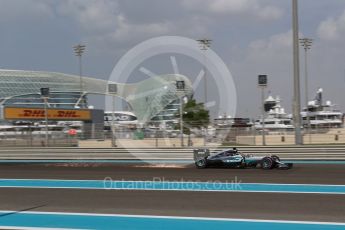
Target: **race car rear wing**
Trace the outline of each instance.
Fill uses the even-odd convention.
[[[210,150],[208,149],[194,149],[193,151],[194,157],[194,161],[196,161],[200,159],[203,159],[209,156],[210,156]]]

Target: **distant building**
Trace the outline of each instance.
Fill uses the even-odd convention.
[[[170,74],[154,77],[132,84],[117,83],[88,77],[82,77],[82,87],[80,87],[80,76],[53,72],[33,71],[10,70],[0,70],[0,107],[4,107],[8,106],[15,107],[20,107],[43,108],[45,103],[40,94],[40,88],[50,88],[50,95],[47,102],[48,108],[70,109],[89,108],[87,98],[88,95],[114,95],[122,98],[127,102],[140,123],[145,123],[160,117],[164,120],[171,120],[176,107],[175,102],[184,96],[188,96],[192,95],[192,86],[187,77],[177,74]],[[116,85],[116,92],[108,93],[108,83]],[[183,82],[184,90],[177,90],[177,82]]]

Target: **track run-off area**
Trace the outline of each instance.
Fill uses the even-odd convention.
[[[345,195],[345,185],[299,184],[284,184],[262,183],[243,183],[235,178],[235,180],[227,183],[217,182],[195,182],[173,181],[161,181],[158,177],[153,179],[153,181],[122,181],[112,180],[111,177],[106,177],[103,181],[99,180],[59,180],[37,179],[0,179],[0,188],[39,188],[62,189],[86,189],[133,190],[141,190],[174,191],[191,191],[220,192],[255,192],[278,193],[306,193],[329,194],[340,194]]]
[[[291,170],[231,169],[196,169],[193,164],[186,162],[160,160],[151,162],[108,160],[81,160],[37,161],[32,162],[16,161],[4,161],[0,163],[0,229],[236,229],[345,229],[345,165],[343,161],[297,161]]]
[[[2,227],[8,229],[22,229],[23,226],[14,223],[26,222],[29,227],[26,229],[110,229],[143,229],[151,230],[166,229],[170,230],[181,229],[212,229],[223,230],[231,228],[254,229],[279,229],[283,230],[290,229],[304,229],[309,230],[316,229],[331,230],[344,229],[345,225],[340,223],[296,221],[259,220],[247,219],[237,219],[188,217],[166,216],[122,215],[100,214],[72,213],[40,212],[22,212],[18,213],[9,211],[0,211],[0,216],[2,218]]]

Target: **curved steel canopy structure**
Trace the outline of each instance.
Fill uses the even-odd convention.
[[[15,106],[40,107],[44,105],[40,95],[40,88],[50,87],[51,96],[48,101],[49,106],[55,108],[66,108],[87,107],[86,94],[114,95],[120,97],[127,101],[140,121],[144,122],[148,121],[164,109],[168,105],[184,96],[192,96],[192,85],[188,78],[182,75],[176,74],[169,74],[147,79],[137,83],[131,84],[119,83],[87,77],[82,77],[82,88],[83,92],[80,92],[80,76],[53,72],[13,70],[0,70],[0,105],[4,106],[8,105]],[[185,89],[182,91],[177,90],[176,85],[176,81],[185,81]],[[108,92],[108,84],[116,84],[117,92],[113,93]]]

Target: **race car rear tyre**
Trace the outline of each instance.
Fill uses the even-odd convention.
[[[200,169],[205,168],[206,168],[207,164],[206,159],[200,159],[195,162],[196,167]]]
[[[274,168],[273,167],[274,163],[271,157],[264,157],[261,162],[261,168],[266,170]]]

